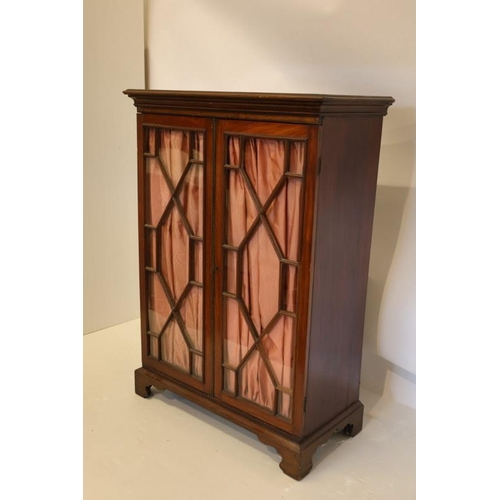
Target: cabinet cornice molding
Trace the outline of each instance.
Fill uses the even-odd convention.
[[[180,114],[196,116],[209,116],[219,118],[232,118],[274,120],[279,119],[283,121],[314,124],[320,123],[323,117],[338,115],[366,115],[383,116],[387,114],[387,109],[395,100],[391,97],[375,97],[339,95],[277,93],[216,92],[168,90],[148,90],[128,89],[123,93],[132,98],[139,113],[170,114]]]

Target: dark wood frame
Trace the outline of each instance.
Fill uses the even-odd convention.
[[[308,184],[315,181],[315,157],[310,155],[310,136],[315,134],[317,128],[302,125],[232,120],[219,120],[217,124],[216,149],[216,200],[215,216],[219,224],[225,225],[225,176],[223,170],[225,163],[225,137],[245,134],[246,137],[263,137],[284,139],[288,141],[300,140],[306,142],[306,158],[302,176],[303,188],[303,202],[306,195]],[[286,420],[242,399],[233,397],[223,390],[223,340],[221,335],[215,335],[214,372],[214,396],[228,404],[259,418],[263,421],[285,431],[300,434],[302,426],[302,412],[297,410],[293,400],[304,401],[304,396],[300,381],[305,376],[299,348],[305,341],[307,314],[300,310],[300,304],[307,299],[302,291],[308,288],[303,286],[301,280],[308,274],[301,271],[304,266],[297,263],[299,292],[297,301],[298,307],[295,315],[295,338],[292,403],[293,413],[290,421]],[[223,332],[223,316],[222,297],[226,294],[223,290],[223,270],[224,266],[223,243],[224,231],[218,231],[215,236],[215,265],[218,270],[215,285],[215,332]],[[307,241],[307,233],[311,232],[312,224],[307,224],[309,215],[304,208],[306,204],[302,203],[303,209],[303,236],[300,240]],[[253,192],[248,179],[245,179],[258,212],[262,210],[262,205]],[[279,182],[264,205],[264,210],[279,190]],[[266,231],[276,245],[275,237],[271,229],[264,224]],[[299,248],[299,255],[307,253],[307,249],[301,244]],[[264,332],[259,338],[263,338]]]
[[[204,317],[204,341],[203,352],[209,354],[203,356],[204,362],[204,369],[203,380],[198,379],[169,365],[156,360],[148,355],[147,304],[147,282],[146,273],[155,271],[147,269],[144,231],[146,227],[144,214],[145,200],[145,158],[151,156],[144,152],[143,136],[145,128],[156,127],[165,127],[175,129],[186,129],[192,131],[201,131],[205,133],[204,150],[204,161],[205,165],[204,176],[204,203],[203,242],[211,242],[211,235],[213,231],[213,184],[214,180],[213,161],[213,121],[203,118],[150,115],[137,114],[138,138],[138,206],[140,286],[141,320],[142,354],[143,366],[163,373],[197,389],[211,392],[213,384],[213,337],[211,299],[212,293],[213,269],[211,265],[204,265],[204,276],[203,291],[204,303],[203,307]],[[213,262],[213,246],[209,244],[203,244],[204,263]]]
[[[311,470],[314,451],[334,433],[342,431],[354,436],[362,429],[363,406],[359,401],[359,380],[365,300],[382,120],[394,99],[387,97],[376,97],[127,90],[126,94],[133,98],[138,110],[139,222],[143,367],[136,370],[136,393],[144,397],[150,395],[150,386],[175,392],[256,433],[261,441],[276,448],[282,457],[281,469],[296,480],[304,477]],[[222,270],[223,265],[222,230],[216,223],[224,218],[224,133],[302,139],[307,141],[307,157],[303,175],[303,227],[298,278],[299,292],[296,314],[295,356],[294,360],[292,418],[288,421],[261,410],[255,405],[229,396],[222,391],[222,340],[219,334],[222,324]],[[205,369],[203,382],[174,369],[168,370],[147,355],[145,258],[144,227],[144,163],[142,131],[144,124],[206,130],[205,153],[204,285]]]

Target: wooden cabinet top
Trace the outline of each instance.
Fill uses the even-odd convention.
[[[336,115],[371,115],[382,116],[386,114],[388,108],[395,100],[391,97],[357,96],[306,94],[264,93],[223,92],[148,90],[147,90],[128,89],[123,93],[132,98],[139,113],[170,114],[178,114],[198,116],[207,116],[219,118],[257,118],[267,120],[279,120],[303,123],[320,123],[322,117]]]

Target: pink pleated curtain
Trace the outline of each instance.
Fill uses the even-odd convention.
[[[261,342],[279,386],[291,391],[292,385],[294,318],[275,314],[281,309],[296,313],[297,269],[294,265],[283,265],[284,281],[284,297],[279,296],[280,262],[266,230],[261,223],[244,248],[242,271],[242,296],[259,335],[274,318],[274,326]],[[161,237],[162,251],[160,258],[163,274],[176,302],[190,279],[203,283],[203,242],[194,242],[194,269],[190,270],[188,231],[178,210],[174,207],[168,217],[157,231],[149,230],[148,266],[156,268],[155,248],[157,239]],[[279,140],[249,138],[246,142],[243,164],[261,204],[265,203],[284,172],[285,164],[285,141]],[[298,262],[302,179],[289,178],[268,209],[266,217],[286,259]],[[228,169],[226,234],[228,244],[238,246],[259,214],[240,172]],[[261,406],[271,409],[274,405],[275,387],[265,362],[255,349],[241,368],[240,396]],[[225,298],[224,362],[236,368],[254,343],[253,338],[236,301]],[[178,183],[189,160],[189,143],[188,132],[162,129],[159,135],[159,155],[174,188]],[[178,198],[195,235],[203,237],[203,167],[193,164],[185,178]],[[146,223],[156,227],[171,197],[171,193],[157,160],[148,157],[146,167],[146,188],[147,192]],[[178,323],[171,319],[161,338],[161,345],[151,336],[150,353],[156,359],[161,351],[161,359],[185,371],[189,370],[189,351]],[[203,351],[202,333],[203,305],[202,288],[192,287],[182,303],[180,312],[194,348]],[[149,330],[159,334],[172,311],[157,274],[148,273],[148,296]],[[304,143],[293,141],[290,145],[289,171],[301,175],[304,162]],[[236,293],[236,253],[227,251],[226,291]],[[228,144],[229,162],[234,165],[240,164],[240,138],[231,137]],[[290,418],[290,395],[284,392],[279,399],[278,413],[285,417]],[[196,133],[192,159],[203,160],[203,135]],[[225,388],[231,392],[235,390],[235,372],[226,369]],[[193,375],[202,376],[202,359],[194,355]],[[149,137],[150,152],[154,151],[155,131],[151,129]]]
[[[175,301],[178,301],[190,279],[203,283],[203,242],[193,241],[194,249],[194,269],[190,271],[189,246],[189,233],[178,209],[174,206],[158,233],[151,231],[150,248],[154,249],[155,238],[161,238],[162,247],[161,260],[161,269]],[[189,132],[162,129],[159,135],[160,144],[158,154],[175,189],[189,161]],[[193,164],[186,175],[178,197],[190,226],[195,236],[203,237],[203,169],[201,165]],[[146,208],[146,223],[149,215],[152,225],[156,225],[171,198],[171,194],[157,159],[148,159],[146,171],[148,194],[151,203]],[[203,351],[202,329],[203,309],[203,298],[202,289],[192,285],[180,308],[180,314],[185,325],[188,336],[196,350]],[[178,322],[171,320],[161,338],[161,359],[189,372],[189,350]],[[149,306],[149,324],[152,331],[158,334],[172,311],[158,277],[154,276],[150,281]],[[194,133],[193,160],[203,160],[203,134]],[[202,377],[202,358],[194,355],[193,366],[193,374],[198,377]],[[158,357],[158,341],[151,339],[151,356]],[[155,131],[151,129],[149,137],[150,151],[154,149]]]
[[[280,308],[296,313],[297,267],[290,265],[284,265],[285,280],[284,297],[280,299],[279,290],[280,262],[266,229],[261,223],[243,250],[242,277],[242,296],[259,335],[275,316]],[[263,139],[247,139],[244,154],[244,167],[262,206],[283,174],[285,166],[285,142],[281,140]],[[267,211],[267,219],[286,259],[298,261],[300,218],[300,207],[302,184],[301,179],[289,178]],[[237,247],[244,238],[258,214],[257,210],[240,172],[230,169],[228,173],[228,185],[227,244]],[[261,342],[279,385],[287,389],[292,389],[293,343],[294,318],[280,315],[273,327]],[[274,407],[275,387],[261,355],[255,349],[241,368],[239,395],[269,409]],[[236,301],[228,297],[225,301],[225,362],[235,368],[255,342]],[[304,158],[304,142],[293,142],[290,146],[290,173],[302,173]],[[227,273],[226,288],[229,293],[236,293],[236,252],[227,251]],[[239,138],[231,137],[228,145],[229,163],[239,166],[241,150]],[[290,395],[282,393],[278,407],[279,414],[290,418]],[[225,386],[231,393],[235,391],[235,371],[225,370]]]

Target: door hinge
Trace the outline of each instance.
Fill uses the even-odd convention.
[[[318,161],[317,174],[318,175],[320,175],[322,166],[322,161],[321,156]]]
[[[304,414],[306,412],[307,402],[307,395],[304,399],[304,405],[303,410]]]

